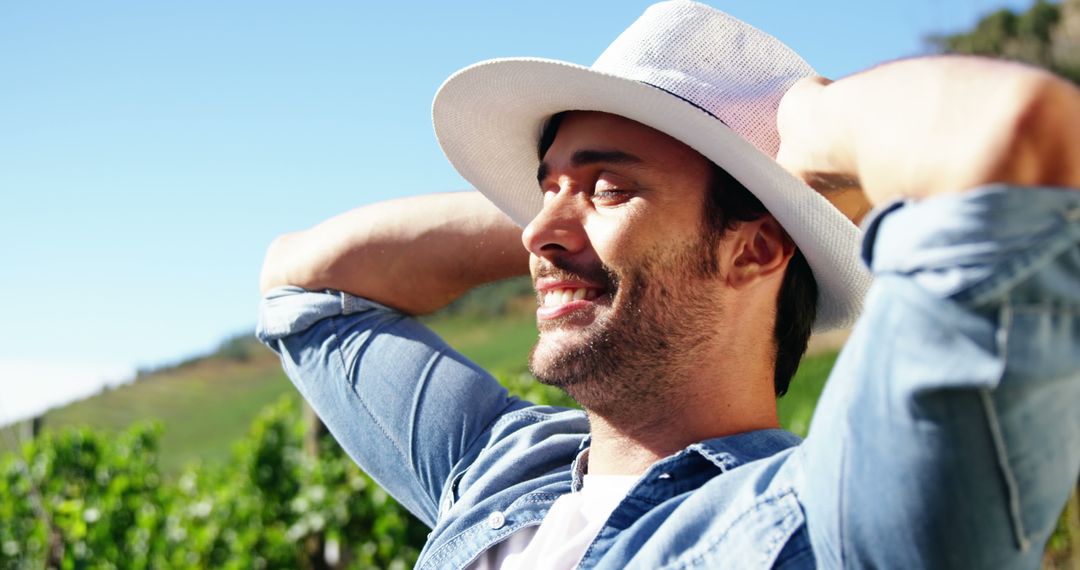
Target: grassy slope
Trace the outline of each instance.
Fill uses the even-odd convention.
[[[537,338],[534,316],[530,313],[515,311],[497,319],[481,319],[466,315],[452,315],[437,319],[433,319],[426,324],[466,356],[478,363],[486,369],[495,373],[517,373],[526,370],[527,356]]]
[[[164,428],[161,459],[163,468],[171,473],[191,461],[219,462],[229,457],[232,442],[240,438],[247,430],[257,412],[283,395],[293,392],[292,386],[281,371],[275,356],[268,351],[261,351],[245,363],[219,358],[209,358],[172,370],[151,375],[136,382],[50,412],[45,417],[46,429],[74,426],[87,426],[109,430],[119,430],[137,421],[160,421]]]
[[[139,421],[160,421],[164,427],[161,460],[166,471],[173,472],[192,461],[217,462],[226,459],[231,452],[232,443],[245,434],[258,411],[284,395],[296,395],[295,390],[282,372],[275,354],[259,346],[249,346],[249,359],[239,360],[213,355],[176,368],[146,375],[136,382],[48,412],[45,417],[46,430],[85,426],[108,430],[119,430]],[[491,370],[513,373],[523,370],[526,356],[536,337],[531,315],[515,311],[506,317],[482,320],[464,315],[448,315],[432,319],[427,323],[465,354]],[[19,428],[0,429],[0,452],[17,447]]]
[[[296,393],[280,369],[276,355],[261,347],[249,346],[247,360],[236,360],[217,355],[147,376],[137,382],[50,412],[45,417],[46,430],[74,426],[85,426],[116,431],[138,421],[156,420],[163,423],[162,464],[169,473],[192,461],[217,462],[229,457],[232,443],[244,434],[258,410],[286,394]],[[533,316],[523,303],[514,303],[507,315],[497,318],[482,318],[466,313],[444,315],[426,320],[428,324],[463,353],[498,375],[518,375],[525,371],[525,362],[536,337]],[[798,433],[805,433],[813,405],[832,360],[831,356],[809,358],[790,392],[780,403],[782,422]],[[11,432],[0,438],[0,450],[11,447]]]

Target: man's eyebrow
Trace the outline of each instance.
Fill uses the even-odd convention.
[[[615,150],[593,150],[585,149],[574,152],[571,158],[571,166],[575,167],[580,167],[592,164],[602,163],[617,164],[638,164],[644,162],[640,158],[632,154],[626,152]],[[549,172],[549,168],[547,162],[542,162],[539,166],[537,172],[537,179],[540,184],[546,179]]]
[[[635,164],[643,162],[639,157],[622,151],[612,150],[614,151],[586,150],[576,151],[571,158],[571,165],[575,167],[579,167],[591,164],[600,163],[629,164]]]

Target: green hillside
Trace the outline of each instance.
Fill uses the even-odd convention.
[[[258,412],[287,393],[293,393],[293,387],[281,371],[276,355],[251,341],[252,356],[245,360],[234,360],[218,355],[210,356],[176,368],[146,375],[135,382],[46,413],[44,420],[45,429],[52,430],[64,427],[85,426],[112,431],[119,431],[138,421],[153,420],[161,422],[164,429],[161,441],[163,471],[174,472],[188,462],[219,462],[228,458],[232,443],[244,435]]]
[[[285,394],[296,395],[295,390],[281,370],[277,356],[248,334],[225,342],[215,353],[179,365],[140,375],[137,381],[49,412],[44,417],[45,430],[79,426],[119,431],[138,421],[155,420],[163,424],[161,462],[165,472],[175,473],[189,462],[220,462],[228,458],[233,444],[246,433],[258,412]],[[523,373],[528,352],[536,338],[531,310],[526,310],[519,296],[511,300],[499,300],[497,310],[484,310],[491,316],[479,314],[468,302],[459,304],[442,314],[426,319],[426,323],[465,354],[490,370],[511,374]],[[0,452],[17,447],[21,428],[0,429]],[[521,287],[512,283],[503,288]]]

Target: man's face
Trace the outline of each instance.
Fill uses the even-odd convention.
[[[532,254],[531,269],[538,296],[537,320],[540,336],[529,363],[538,379],[563,388],[588,409],[604,413],[634,407],[629,402],[656,403],[672,391],[703,344],[708,343],[720,317],[718,299],[722,292],[710,251],[719,240],[704,229],[703,210],[712,167],[704,157],[669,136],[623,117],[593,112],[567,113],[537,175],[544,195],[544,208],[524,230],[523,241]]]

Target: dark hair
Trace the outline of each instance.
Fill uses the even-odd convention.
[[[778,397],[784,395],[806,349],[816,315],[818,292],[816,282],[809,265],[802,253],[796,248],[786,270],[778,296],[774,332],[776,351],[774,374],[774,389]],[[728,230],[734,228],[739,222],[752,221],[767,215],[768,211],[756,196],[725,170],[713,163],[710,184],[704,211],[703,226],[713,244]],[[538,143],[538,158],[541,162],[553,142],[566,111],[552,116],[545,124]],[[713,269],[717,264],[716,259],[707,259],[702,262]]]
[[[786,270],[777,299],[774,333],[776,352],[774,375],[774,388],[778,397],[785,394],[805,352],[816,315],[818,298],[817,284],[810,267],[800,250],[796,247]],[[757,197],[726,171],[717,165],[712,164],[711,180],[704,210],[704,223],[713,240],[719,239],[725,231],[733,228],[740,222],[755,220],[767,214],[767,210]]]

